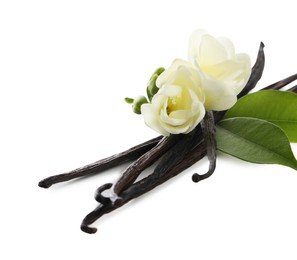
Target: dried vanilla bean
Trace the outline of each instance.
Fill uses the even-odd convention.
[[[151,149],[158,144],[163,137],[160,136],[155,138],[133,147],[125,151],[111,156],[97,161],[69,172],[57,175],[51,176],[40,181],[39,183],[39,187],[48,188],[52,185],[58,183],[68,181],[76,178],[83,177],[95,174],[116,166],[136,159]]]
[[[163,167],[160,167],[158,171],[156,171],[152,174],[145,178],[141,181],[134,184],[120,195],[124,198],[129,198],[129,200],[133,199],[149,191],[173,177],[177,175],[197,162],[201,159],[206,155],[206,147],[204,142],[200,141],[193,149],[188,151],[184,156],[184,159],[180,161],[175,166],[170,168],[166,171],[163,170]]]
[[[128,189],[121,193],[121,197],[113,203],[101,204],[95,209],[86,216],[82,222],[81,226],[81,230],[87,233],[91,234],[96,233],[97,229],[93,227],[88,226],[92,224],[97,220],[104,215],[109,213],[124,205],[130,201],[138,197],[160,185],[181,172],[194,164],[201,159],[206,155],[206,148],[204,142],[201,142],[192,149],[194,150],[188,150],[187,153],[181,161],[173,167],[168,168],[163,164],[167,168],[159,167],[157,172],[156,170],[152,174],[138,182],[130,186]]]
[[[263,90],[278,90],[284,87],[294,81],[297,80],[297,74],[295,74],[293,75],[288,77],[275,83],[268,86],[262,89]]]
[[[200,175],[197,173],[193,174],[192,177],[193,182],[198,182],[207,178],[211,176],[215,170],[216,164],[216,160],[217,156],[216,149],[215,128],[215,123],[213,113],[212,111],[207,111],[205,116],[203,120],[201,122],[201,126],[205,144],[206,144],[207,151],[207,155],[209,162],[209,169],[206,174]]]
[[[155,162],[166,152],[181,138],[181,135],[172,135],[168,137],[165,137],[153,148],[144,154],[140,157],[127,168],[124,172],[121,177],[115,184],[113,188],[113,192],[116,194],[119,194],[129,186],[134,183],[134,182],[141,173]]]
[[[104,205],[109,203],[111,202],[110,198],[103,196],[102,193],[106,190],[107,190],[111,188],[113,184],[111,183],[107,183],[103,185],[98,188],[95,193],[95,197],[94,195],[96,201]]]
[[[288,91],[297,93],[297,85],[293,87],[289,89],[288,90]]]
[[[145,178],[139,181],[132,185],[120,194],[118,199],[113,202],[108,200],[107,203],[101,204],[93,211],[86,216],[82,222],[81,226],[81,230],[87,233],[94,233],[98,230],[95,228],[89,227],[89,225],[96,221],[100,217],[120,207],[128,202],[133,199],[145,193],[169,179],[170,177],[166,175],[173,173],[177,175],[176,168],[179,172],[180,167],[176,167],[177,165],[182,164],[182,166],[185,170],[187,168],[188,160],[186,157],[187,154],[201,142],[201,137],[202,135],[200,126],[198,127],[190,133],[182,136],[182,139],[177,142],[177,144],[164,155],[152,174]],[[99,189],[102,190],[105,188],[101,186]],[[201,151],[203,149],[198,149]],[[205,155],[205,151],[203,155]]]
[[[247,94],[256,86],[257,82],[261,79],[263,72],[265,64],[265,59],[264,48],[265,46],[263,42],[261,42],[260,45],[258,52],[257,58],[255,63],[252,69],[250,77],[246,85],[240,93],[239,92],[238,98],[239,98]]]
[[[163,156],[158,164],[155,168],[153,174],[160,177],[165,172],[169,171],[182,161],[183,161],[185,157],[189,150],[192,150],[199,143],[203,140],[202,132],[201,127],[199,124],[194,130],[186,135],[183,135],[183,138],[173,146],[171,150],[170,150]]]

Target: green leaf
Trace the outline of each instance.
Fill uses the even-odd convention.
[[[297,93],[272,90],[267,90],[265,91],[261,91],[247,95],[244,97],[238,100],[238,102],[226,113],[225,118],[239,117],[251,117],[266,120],[272,123],[277,125],[285,131],[289,138],[290,142],[297,142]]]
[[[287,166],[297,170],[297,162],[291,149],[289,141],[287,136],[281,128],[267,121],[253,118],[232,118],[221,121],[217,126],[216,141],[217,139],[217,148],[222,151],[243,160],[255,163],[264,164],[278,164]]]

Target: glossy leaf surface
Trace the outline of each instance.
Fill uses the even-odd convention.
[[[263,164],[278,164],[287,166],[297,170],[297,162],[291,149],[287,136],[281,128],[269,122],[263,120],[252,118],[232,118],[221,121],[217,126],[217,130],[216,137],[218,149],[226,153],[246,161]]]

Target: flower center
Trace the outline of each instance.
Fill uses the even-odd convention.
[[[175,110],[177,110],[178,104],[178,97],[169,97],[168,100],[167,106],[166,110],[168,115],[170,115],[171,112]]]

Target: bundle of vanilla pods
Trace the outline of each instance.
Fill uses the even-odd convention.
[[[121,153],[113,155],[67,173],[57,175],[49,177],[39,182],[39,187],[48,188],[54,184],[71,180],[77,178],[94,175],[103,171],[127,162],[132,161],[129,167],[124,171],[122,175],[116,183],[107,183],[99,187],[95,194],[95,199],[99,203],[97,207],[85,217],[81,224],[81,230],[87,233],[95,233],[97,229],[89,226],[102,216],[120,207],[130,201],[149,191],[188,168],[207,155],[207,145],[201,129],[200,123],[194,130],[187,134],[171,135],[167,137],[160,136],[133,147]],[[238,97],[239,98],[247,94],[254,88],[261,77],[263,72],[265,60],[263,49],[265,45],[261,42],[257,58],[248,82]],[[278,90],[297,79],[297,74],[296,74],[263,89],[267,90],[270,89]],[[136,180],[145,169],[158,161],[152,173],[146,177],[136,182]],[[213,112],[214,123],[219,122],[223,117],[226,111]],[[196,178],[201,175],[194,174],[192,179],[197,182],[205,178]],[[104,196],[103,192],[110,189],[111,196]],[[294,87],[288,90],[297,92],[297,88]]]

